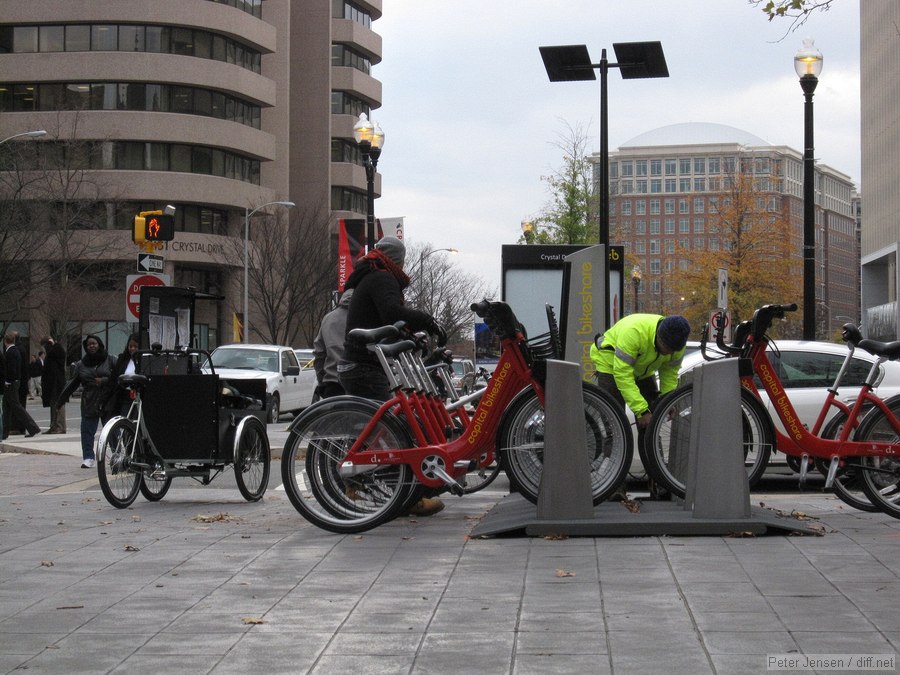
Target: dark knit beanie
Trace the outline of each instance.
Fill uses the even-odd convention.
[[[674,351],[678,351],[684,348],[691,331],[689,323],[683,316],[677,315],[673,315],[665,318],[658,324],[657,334],[664,344]]]
[[[375,248],[381,251],[396,264],[401,267],[404,265],[406,251],[405,246],[401,240],[392,236],[385,236],[376,243]]]

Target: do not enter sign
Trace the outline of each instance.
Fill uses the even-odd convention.
[[[140,318],[140,291],[143,286],[167,286],[171,283],[169,275],[157,275],[145,274],[143,275],[129,275],[126,279],[126,307],[125,318],[126,322],[138,322]]]

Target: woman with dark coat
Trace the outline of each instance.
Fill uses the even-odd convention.
[[[52,338],[48,336],[41,343],[45,350],[46,354],[42,379],[41,395],[43,407],[50,407],[50,428],[44,433],[51,434],[57,434],[66,433],[66,424],[65,409],[57,409],[56,402],[66,384],[66,350]]]
[[[131,334],[122,353],[117,358],[110,377],[108,397],[105,409],[105,419],[109,419],[115,416],[127,416],[131,403],[131,399],[127,394],[127,390],[118,385],[119,376],[125,374],[133,374],[137,372],[137,363],[135,355],[139,347],[139,334]]]
[[[74,376],[61,393],[56,403],[57,408],[63,406],[80,384],[82,388],[81,403],[81,439],[83,459],[82,468],[92,468],[95,462],[94,449],[94,437],[99,426],[108,394],[108,386],[115,362],[108,354],[102,341],[97,335],[89,335],[83,340],[84,357],[76,363]]]

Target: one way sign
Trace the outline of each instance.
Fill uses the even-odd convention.
[[[164,259],[162,256],[145,253],[139,253],[137,263],[137,272],[162,272],[164,268]]]

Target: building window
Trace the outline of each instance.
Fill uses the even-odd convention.
[[[677,171],[677,160],[674,158],[665,159],[665,175],[670,176],[676,175]]]
[[[665,193],[672,193],[676,192],[677,187],[677,183],[676,179],[672,178],[665,178]]]
[[[674,254],[675,248],[675,243],[674,239],[668,238],[664,240],[665,254]],[[668,261],[667,265],[671,262],[672,261]]]
[[[705,191],[705,178],[694,178],[693,185],[693,190],[696,192],[701,192]]]
[[[662,159],[651,159],[650,162],[650,170],[651,176],[662,176]]]
[[[22,105],[21,100],[17,103],[15,87],[21,87],[28,92],[28,110],[55,111],[71,109],[86,110],[142,110],[200,115],[226,119],[260,129],[260,107],[249,103],[208,89],[146,83],[107,83],[50,83],[19,85],[0,84],[0,112],[12,111]]]
[[[646,220],[637,220],[635,223],[635,235],[642,235],[646,234]]]
[[[640,216],[641,215],[646,215],[646,202],[643,200],[635,200],[635,214]]]
[[[633,165],[633,161],[621,161],[621,175],[624,177],[634,177]]]
[[[675,222],[674,218],[666,218],[664,222],[665,234],[675,234]]]
[[[705,222],[703,218],[695,218],[693,222],[693,233],[700,233],[704,232],[704,226]]]
[[[679,192],[684,192],[682,193],[690,192],[691,180],[690,178],[679,178]]]
[[[660,234],[660,221],[657,217],[656,219],[651,219],[650,224],[650,235],[656,235]]]
[[[632,202],[629,200],[623,200],[621,203],[621,211],[623,216],[630,216],[632,213]]]
[[[704,213],[705,207],[705,202],[703,198],[694,198],[693,203],[693,212],[696,214],[700,214]]]
[[[665,199],[664,205],[665,213],[668,214],[675,214],[675,200],[670,198],[671,199]]]
[[[636,191],[639,194],[647,194],[647,179],[639,179],[635,181]]]
[[[686,175],[691,173],[691,158],[679,158],[679,174]]]
[[[681,198],[679,201],[679,213],[685,214],[689,213],[689,201],[685,198]]]
[[[660,243],[659,239],[651,239],[650,242],[649,252],[653,255],[653,254],[658,255],[660,252]]]
[[[679,233],[690,233],[690,222],[688,218],[679,219]]]
[[[710,157],[708,160],[708,174],[716,174],[720,173],[720,157]]]
[[[650,215],[660,215],[660,199],[650,199]]]
[[[637,160],[635,163],[635,172],[636,176],[641,177],[647,177],[648,164],[646,160]]]
[[[699,157],[693,159],[693,168],[694,174],[706,174],[706,159],[703,157]]]
[[[661,193],[662,189],[662,183],[661,179],[650,179],[650,192],[653,194],[657,194]]]

